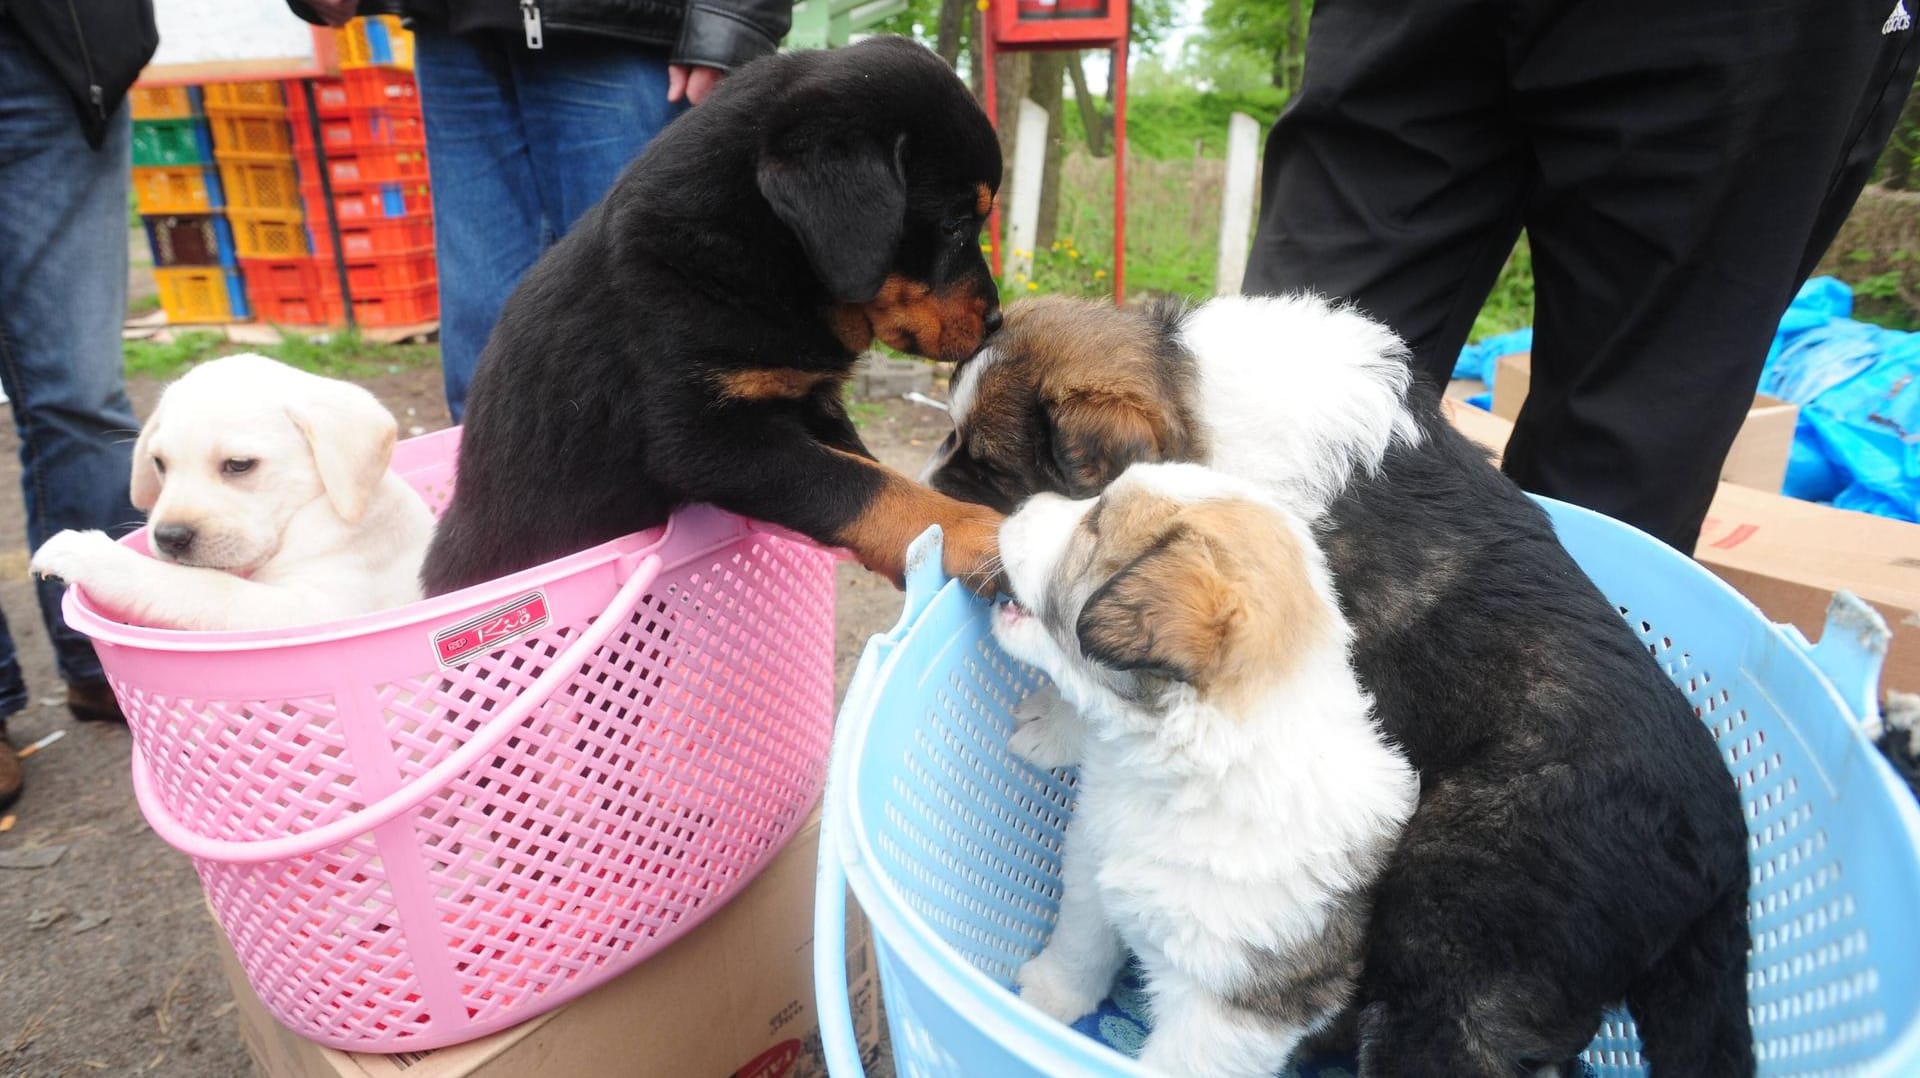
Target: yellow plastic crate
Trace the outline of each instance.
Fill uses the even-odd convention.
[[[132,119],[171,119],[192,117],[201,113],[199,95],[197,88],[185,86],[145,87],[136,85],[129,90],[128,97]]]
[[[277,111],[271,114],[221,112],[210,108],[207,119],[211,129],[216,160],[279,161],[291,161],[293,156],[292,138],[284,112]]]
[[[248,112],[263,114],[279,114],[284,112],[286,105],[281,83],[273,81],[210,83],[204,89],[205,106],[209,111]]]
[[[179,166],[142,166],[132,168],[133,186],[139,211],[144,215],[205,214],[222,207],[217,175],[212,167],[204,165],[183,165]]]
[[[230,297],[229,271],[219,267],[179,267],[153,270],[160,303],[170,322],[180,324],[229,322],[235,320]]]
[[[414,67],[414,41],[412,33],[404,27],[399,17],[391,15],[378,15],[354,19],[335,33],[340,67],[344,70],[369,67],[391,67],[411,71]]]
[[[234,237],[236,253],[241,258],[282,259],[308,254],[308,239],[303,217],[298,211],[236,211],[227,215]]]
[[[271,211],[280,216],[299,216],[302,212],[301,194],[295,167],[291,162],[259,161],[222,159],[218,163],[221,184],[229,211]]]

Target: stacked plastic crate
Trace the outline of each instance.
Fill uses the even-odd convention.
[[[176,87],[135,87],[131,93],[133,182],[136,202],[152,250],[156,286],[163,310],[173,323],[207,323],[246,320],[250,312],[239,269],[233,232],[224,215],[223,188],[215,165],[216,152],[200,88]]]
[[[260,319],[287,324],[335,323],[342,320],[341,265],[351,292],[355,322],[370,327],[406,325],[438,317],[437,282],[423,123],[412,68],[412,38],[391,15],[354,20],[337,36],[342,78],[314,80],[312,114],[299,83],[288,83],[288,107],[308,237],[314,256],[249,267],[248,282]],[[327,212],[329,195],[339,231],[339,261]],[[322,159],[315,149],[315,129],[324,154],[325,186],[321,182]]]

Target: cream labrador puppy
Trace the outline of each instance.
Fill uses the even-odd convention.
[[[193,630],[251,630],[327,621],[403,604],[420,598],[419,573],[435,520],[414,489],[388,468],[397,433],[396,421],[372,394],[357,386],[306,373],[259,355],[245,354],[214,360],[194,369],[167,388],[135,443],[131,479],[131,502],[149,513],[151,558],[115,542],[101,531],[62,531],[43,544],[31,561],[32,572],[79,585],[91,600],[134,624]]]

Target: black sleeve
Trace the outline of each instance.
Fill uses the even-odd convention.
[[[669,59],[674,63],[708,67],[730,71],[751,60],[773,52],[790,27],[792,0],[689,0],[680,38]]]

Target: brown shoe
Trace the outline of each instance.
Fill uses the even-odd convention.
[[[12,745],[7,739],[4,724],[0,722],[0,810],[7,809],[19,796],[23,786],[23,770]]]
[[[67,705],[74,718],[84,722],[111,722],[124,724],[126,720],[109,684],[104,679],[99,681],[71,682],[67,684]]]

